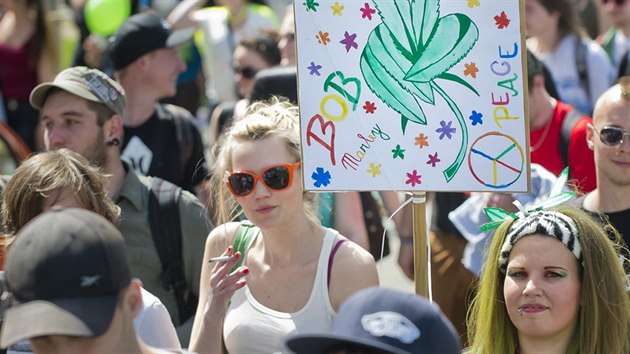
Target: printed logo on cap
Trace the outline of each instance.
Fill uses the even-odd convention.
[[[409,344],[419,338],[421,334],[420,330],[408,319],[399,313],[387,311],[383,311],[365,315],[361,319],[361,323],[365,331],[376,337],[382,337],[384,336],[399,340],[401,343]]]
[[[90,88],[93,93],[103,102],[113,102],[119,98],[119,94],[115,87],[114,87],[101,77],[93,73],[88,73],[85,77],[86,83]]]

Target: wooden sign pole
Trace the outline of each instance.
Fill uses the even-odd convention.
[[[428,266],[427,262],[428,256],[427,230],[426,215],[426,192],[414,192],[412,205],[413,221],[414,268],[414,277],[416,294],[429,298],[429,287]]]

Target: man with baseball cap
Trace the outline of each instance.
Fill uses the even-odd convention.
[[[201,186],[208,172],[203,150],[202,140],[191,113],[184,108],[173,105],[158,103],[160,99],[175,96],[177,88],[177,77],[187,67],[178,52],[177,47],[191,40],[194,32],[194,28],[182,29],[173,31],[168,23],[157,15],[152,13],[140,13],[130,17],[121,24],[111,41],[109,50],[117,79],[124,88],[127,96],[127,110],[123,116],[124,130],[124,139],[122,143],[122,158],[130,164],[138,173],[162,178],[200,196]]]
[[[199,283],[205,240],[212,227],[204,207],[194,195],[186,191],[182,191],[172,205],[164,205],[153,201],[163,188],[170,186],[169,182],[136,174],[120,157],[120,143],[123,138],[123,128],[122,117],[127,109],[124,88],[100,71],[83,67],[73,67],[60,72],[53,81],[38,85],[31,93],[31,104],[39,110],[44,128],[44,138],[47,149],[67,148],[84,156],[107,175],[106,188],[109,197],[117,203],[121,210],[119,229],[125,238],[126,250],[132,274],[143,281],[144,288],[159,298],[167,309],[175,326],[181,343],[187,345],[198,296]],[[161,252],[169,249],[170,260],[162,262]],[[181,237],[174,236],[178,230]]]
[[[411,293],[404,293],[396,290],[378,287],[372,287],[355,293],[342,304],[336,317],[330,334],[314,335],[295,335],[287,339],[287,346],[297,354],[359,353],[430,354],[460,354],[460,346],[457,333],[452,325],[436,305],[432,304],[426,299]]]
[[[8,250],[5,270],[7,291],[2,298],[12,304],[6,312],[0,336],[0,347],[5,348],[14,343],[29,339],[35,353],[157,353],[163,352],[145,344],[136,335],[133,323],[134,317],[142,307],[141,282],[133,278],[125,255],[124,240],[114,225],[101,216],[85,209],[73,208],[55,208],[38,216],[19,231],[16,240]]]

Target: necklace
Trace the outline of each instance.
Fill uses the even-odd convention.
[[[530,143],[530,152],[534,152],[535,151],[543,145],[546,139],[551,127],[552,120],[550,119],[545,125],[543,132],[539,139],[538,139],[534,145],[531,145],[531,140]]]

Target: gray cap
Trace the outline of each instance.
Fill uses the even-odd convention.
[[[126,102],[125,93],[123,87],[109,77],[104,73],[98,70],[80,66],[66,69],[59,73],[52,82],[43,83],[34,88],[30,96],[30,102],[32,106],[38,109],[42,108],[52,88],[58,88],[90,101],[103,104],[107,107],[115,114],[123,116],[126,106]]]
[[[13,303],[6,312],[0,335],[0,346],[4,348],[23,340],[41,336],[58,335],[80,337],[94,337],[102,335],[109,327],[113,318],[120,292],[131,283],[131,274],[125,252],[124,239],[115,226],[101,216],[85,209],[73,208],[55,208],[36,217],[19,231],[7,254],[5,271],[7,291],[2,297]]]

